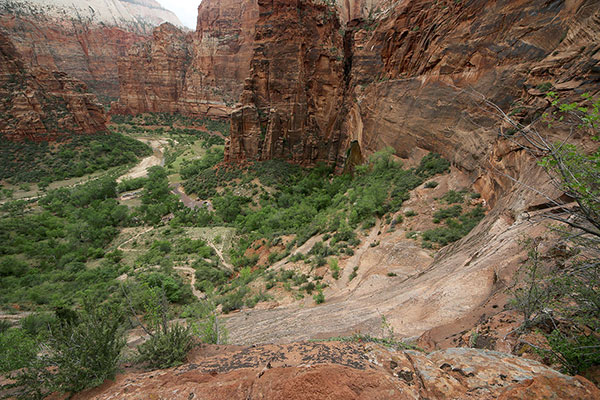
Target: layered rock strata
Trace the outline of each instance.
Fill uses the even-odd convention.
[[[26,140],[50,140],[57,137],[72,134],[92,134],[106,131],[104,110],[93,94],[89,93],[84,83],[61,72],[48,70],[40,67],[30,69],[26,68],[24,61],[8,37],[0,32],[0,138],[17,141]]]
[[[156,25],[166,21],[181,25],[176,16],[169,11],[162,9],[156,2],[149,0],[122,1],[116,0],[90,0],[75,2],[64,0],[7,0],[0,2],[0,24],[9,36],[29,67],[40,67],[64,72],[85,82],[91,90],[104,98],[111,99],[118,98],[119,86],[117,60],[125,55],[132,44],[146,39]]]
[[[241,2],[229,0],[205,0],[199,5],[197,28],[196,32],[187,34],[171,25],[165,24],[155,30],[152,41],[134,46],[126,57],[119,62],[119,71],[121,83],[119,103],[115,103],[112,111],[117,113],[174,112],[197,116],[226,117],[237,102],[243,87],[243,83],[249,72],[255,24],[258,17],[258,9],[255,0],[245,0]]]

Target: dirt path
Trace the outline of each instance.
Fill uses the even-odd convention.
[[[228,269],[233,272],[235,270],[234,266],[226,261],[221,250],[218,249],[210,240],[206,239],[205,238],[206,243],[214,249],[220,260],[223,265]]]
[[[130,249],[124,250],[123,247],[124,246],[130,242],[147,233],[155,229],[154,227],[151,227],[135,235],[129,239],[122,243],[117,247],[118,250],[125,251],[133,251],[131,250],[138,251],[134,249]]]
[[[183,267],[179,266],[181,267],[174,267],[175,270],[184,272],[187,277],[189,277],[190,281],[190,285],[192,290],[193,295],[198,299],[203,301],[206,297],[204,293],[196,289],[195,285],[196,281],[195,271],[193,268],[189,267]]]

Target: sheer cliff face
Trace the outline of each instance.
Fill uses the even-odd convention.
[[[198,12],[197,32],[187,34],[170,25],[164,25],[156,29],[151,42],[141,44],[130,51],[127,57],[121,60],[119,67],[121,84],[119,102],[114,105],[113,111],[119,113],[168,112],[178,112],[183,114],[199,116],[227,117],[240,96],[244,81],[249,74],[250,62],[252,55],[255,24],[258,17],[258,9],[256,0],[203,0],[199,7]],[[174,52],[166,50],[173,47],[178,47]]]
[[[152,40],[137,44],[130,49],[128,56],[119,62],[120,90],[119,105],[113,105],[113,109],[123,112],[141,113],[146,112],[162,112],[173,113],[178,111],[177,101],[182,91],[186,72],[191,60],[191,34],[187,34],[170,24],[166,23],[155,29]]]
[[[176,16],[169,11],[160,8],[159,4],[150,0],[133,0],[129,1],[109,0],[86,0],[74,2],[70,0],[14,0],[0,4],[0,25],[12,40],[28,67],[41,67],[64,72],[85,82],[91,90],[103,97],[116,98],[119,93],[118,75],[116,65],[117,60],[125,55],[132,44],[146,39],[156,25],[166,21],[181,25]]]
[[[61,72],[52,71],[38,67],[29,70],[8,36],[0,32],[0,139],[19,141],[27,139],[34,140],[50,140],[62,135],[77,134],[92,134],[106,131],[104,110],[93,95],[87,92],[86,84]]]
[[[243,106],[232,114],[232,134],[227,153],[227,160],[289,158],[298,163],[311,163],[320,160],[328,160],[338,152],[338,128],[344,85],[344,48],[343,37],[335,12],[326,6],[296,1],[274,0],[270,1],[259,1],[260,18],[257,24],[250,77],[246,83],[241,99]]]
[[[404,1],[382,11],[380,20],[351,21],[347,26],[344,44],[335,32],[334,22],[318,23],[327,11],[308,1],[259,1],[261,10],[250,77],[241,101],[243,106],[233,114],[231,143],[226,156],[231,161],[242,159],[280,157],[304,164],[324,161],[343,166],[348,148],[354,140],[365,155],[387,146],[393,146],[401,157],[408,157],[419,149],[439,152],[476,178],[482,176],[481,187],[502,184],[485,180],[482,172],[490,167],[488,159],[494,154],[501,159],[501,154],[512,151],[510,146],[498,147],[497,138],[500,127],[494,114],[483,108],[482,95],[525,122],[530,121],[548,104],[538,87],[552,85],[564,95],[598,90],[598,64],[599,11],[592,0],[579,0],[570,2],[522,1],[503,2],[482,0],[468,2]],[[307,10],[315,26],[302,32],[293,8]],[[328,66],[310,61],[317,55],[328,60]],[[333,47],[346,50],[337,54],[343,61],[327,51]],[[326,118],[336,112],[344,122]]]
[[[496,172],[501,171],[522,179],[540,179],[523,166],[528,164],[524,154],[517,154],[515,146],[498,139],[498,134],[510,128],[499,123],[498,112],[487,106],[483,99],[487,99],[522,122],[529,123],[539,117],[548,104],[543,89],[552,87],[565,97],[577,97],[586,91],[597,92],[600,87],[598,41],[600,34],[600,11],[589,1],[558,2],[532,1],[503,2],[480,0],[467,3],[449,2],[443,5],[435,2],[405,1],[373,30],[369,31],[363,27],[354,31],[352,82],[355,101],[345,121],[342,135],[348,144],[355,139],[367,155],[385,146],[393,146],[401,157],[408,157],[419,148],[439,152],[473,177],[482,192],[492,204],[512,184]],[[559,136],[565,133],[556,128],[551,134]]]

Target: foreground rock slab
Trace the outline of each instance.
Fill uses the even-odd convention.
[[[529,399],[553,398],[594,399],[600,398],[600,390],[584,378],[566,376],[539,363],[497,352],[474,349],[450,349],[427,354],[410,350],[396,351],[371,343],[328,342],[324,343],[304,342],[284,345],[266,345],[245,347],[219,346],[203,347],[190,357],[190,362],[179,367],[165,370],[124,374],[98,388],[78,395],[77,399],[328,399]]]

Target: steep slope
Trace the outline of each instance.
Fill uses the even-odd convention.
[[[503,2],[484,0],[464,2],[416,1],[399,2],[378,21],[356,21],[348,25],[344,38],[344,88],[325,98],[317,88],[337,88],[329,84],[329,70],[298,74],[299,65],[264,49],[277,48],[277,44],[295,37],[292,27],[272,21],[289,19],[290,1],[259,2],[261,18],[257,25],[257,38],[251,74],[242,97],[242,106],[233,113],[226,159],[233,163],[250,159],[281,158],[309,166],[323,160],[342,170],[352,143],[364,156],[391,145],[399,156],[411,163],[426,151],[437,152],[452,161],[454,185],[450,189],[474,187],[492,209],[487,216],[466,238],[441,250],[432,258],[405,238],[405,232],[390,233],[376,227],[367,240],[381,242],[376,248],[366,248],[362,258],[349,260],[346,267],[360,266],[358,279],[325,291],[326,303],[309,309],[305,304],[268,310],[250,310],[227,319],[233,336],[243,343],[267,341],[270,336],[282,341],[304,339],[316,335],[349,334],[356,330],[374,333],[383,314],[401,336],[417,336],[434,327],[446,325],[445,338],[470,328],[477,320],[502,308],[505,302],[502,293],[523,258],[519,237],[543,234],[545,227],[535,215],[549,200],[526,189],[526,185],[536,187],[552,198],[560,197],[534,159],[513,142],[500,136],[511,128],[499,122],[498,112],[483,100],[488,99],[525,124],[535,120],[550,106],[543,92],[553,87],[564,99],[572,99],[587,91],[597,95],[600,87],[599,60],[600,15],[595,1],[552,2],[538,1]],[[310,54],[325,52],[319,40],[296,48],[297,59],[310,60]],[[302,1],[306,14],[325,15],[322,6]],[[569,134],[557,125],[543,133],[550,138],[564,138]],[[408,208],[423,206],[435,199],[420,196],[407,203]],[[318,117],[335,108],[338,117],[320,125]],[[385,274],[400,269],[403,279],[387,280]],[[260,36],[262,25],[269,35]],[[290,77],[299,82],[289,86]],[[518,179],[525,185],[514,185]],[[359,273],[366,267],[364,278]]]
[[[54,137],[72,134],[92,134],[106,131],[104,110],[93,95],[87,92],[85,84],[61,72],[51,71],[41,68],[27,69],[21,57],[7,36],[0,32],[0,137],[4,140],[20,141],[25,139],[36,140],[48,140]]]
[[[197,32],[187,34],[172,26],[162,26],[156,29],[150,42],[140,44],[131,49],[128,55],[119,62],[119,73],[121,82],[119,102],[114,104],[112,111],[118,113],[169,112],[177,112],[188,115],[221,117],[227,116],[238,99],[248,73],[254,37],[254,28],[258,15],[256,0],[245,0],[241,2],[228,0],[204,0],[198,9]]]
[[[169,11],[163,9],[154,1],[89,0],[77,2],[62,0],[2,0],[0,4],[0,24],[23,56],[23,61],[31,67],[38,66],[49,69],[62,71],[83,81],[95,92],[105,98],[116,98],[118,94],[118,72],[115,64],[118,58],[124,56],[131,45],[146,38],[155,26],[165,21],[181,25],[176,16]]]

